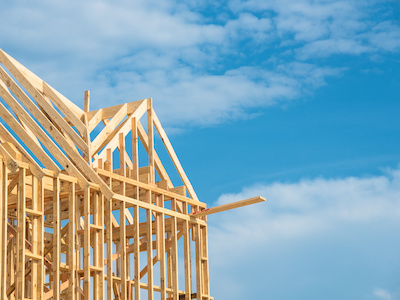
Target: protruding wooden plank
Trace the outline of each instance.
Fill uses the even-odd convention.
[[[84,93],[84,111],[85,113],[89,112],[90,108],[90,91],[88,90],[87,89]]]
[[[232,209],[249,205],[257,203],[266,201],[265,197],[258,196],[256,197],[255,197],[239,201],[222,205],[206,209],[196,212],[189,214],[190,216],[199,217],[216,213]]]
[[[132,178],[136,180],[138,180],[138,171],[139,167],[138,158],[138,138],[137,125],[137,121],[136,117],[133,117],[131,123],[132,123],[131,127],[132,125]]]
[[[155,181],[155,169],[154,171],[155,158],[154,151],[155,153],[154,144],[154,135],[153,114],[152,101],[151,97],[148,101],[147,110],[148,130],[148,150],[147,150],[149,161],[149,165],[150,183],[154,183]]]

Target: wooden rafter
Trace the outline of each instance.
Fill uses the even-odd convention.
[[[153,108],[153,100],[149,98],[90,111],[90,91],[85,91],[83,110],[6,53],[0,49],[0,99],[0,241],[3,246],[0,252],[0,298],[23,299],[122,299],[127,300],[140,299],[141,290],[145,290],[149,299],[154,299],[156,291],[162,299],[211,300],[208,274],[207,215],[263,201],[262,196],[207,209],[207,205],[199,200]],[[175,187],[155,148],[155,137],[158,133],[184,185]],[[144,166],[139,154],[140,143],[148,155]],[[178,285],[178,271],[184,268],[184,285]],[[99,133],[95,129],[102,121],[105,127]],[[146,128],[142,127],[141,119],[147,116]],[[115,162],[114,152],[118,148],[119,160]],[[147,259],[140,259],[143,253]],[[126,139],[131,132],[132,138]]]

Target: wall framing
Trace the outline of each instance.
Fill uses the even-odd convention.
[[[207,225],[207,215],[229,209],[264,201],[261,196],[208,209],[198,198],[153,108],[151,98],[90,111],[90,93],[85,91],[84,111],[6,53],[0,49],[0,100],[0,299],[138,299],[213,299],[210,294]],[[182,186],[174,186],[154,146],[155,133],[159,135],[182,181]],[[139,165],[138,143],[145,149],[148,160],[144,166]],[[146,130],[141,122],[146,117]]]

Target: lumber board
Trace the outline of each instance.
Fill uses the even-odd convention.
[[[83,110],[6,53],[0,49],[0,96],[4,104],[0,103],[0,213],[0,241],[3,246],[0,252],[0,298],[21,299],[109,299],[140,300],[142,290],[146,290],[147,299],[214,299],[210,296],[207,215],[265,201],[261,196],[210,208],[199,200],[153,108],[153,99],[149,98],[90,111],[90,91],[85,91]],[[175,188],[155,148],[155,129],[159,135],[184,185]],[[90,134],[101,121],[105,126],[91,143]],[[139,157],[140,141],[147,154],[148,162]],[[119,150],[119,170],[113,154],[115,149]],[[146,113],[147,119],[146,130],[140,120]],[[133,137],[128,141],[127,136],[131,131]],[[156,171],[161,180],[156,182]]]
[[[197,217],[199,218],[208,215],[232,209],[249,205],[266,201],[266,199],[260,196],[256,196],[258,197],[255,197],[239,201],[222,205],[206,209],[188,214],[191,216]]]
[[[190,196],[195,200],[199,200],[185,172],[174,150],[172,145],[169,140],[156,114],[153,109],[153,116],[154,124],[167,150],[183,182],[187,188]]]

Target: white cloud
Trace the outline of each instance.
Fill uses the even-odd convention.
[[[338,40],[330,39],[326,40],[320,40],[309,43],[304,46],[297,51],[298,57],[303,60],[313,57],[328,57],[334,54],[349,54],[356,55],[372,51],[372,47],[364,46],[356,40],[350,39],[336,39]]]
[[[228,6],[207,1],[178,3],[174,1],[129,1],[121,0],[111,3],[103,0],[87,2],[77,1],[41,1],[36,2],[14,1],[8,4],[6,9],[0,11],[0,27],[8,29],[0,31],[1,47],[71,99],[81,105],[84,90],[91,89],[93,108],[108,105],[111,101],[119,103],[153,96],[159,114],[167,121],[171,120],[168,126],[181,127],[222,123],[231,119],[251,117],[258,109],[294,100],[325,84],[326,77],[342,75],[344,69],[340,66],[333,67],[315,60],[337,54],[354,55],[366,54],[375,55],[385,51],[392,52],[400,50],[399,25],[392,20],[384,20],[385,12],[371,19],[371,12],[376,13],[377,1],[312,1],[308,0],[260,1],[228,1]],[[307,59],[313,59],[313,64],[307,63]],[[208,8],[212,13],[206,14]]]
[[[374,296],[378,298],[378,299],[385,300],[389,300],[393,299],[391,293],[386,290],[379,288],[374,290]]]
[[[394,237],[400,226],[400,170],[392,170],[380,176],[362,178],[326,179],[320,178],[292,183],[259,184],[245,188],[239,193],[222,195],[215,205],[219,205],[260,195],[267,197],[267,202],[222,213],[209,219],[210,254],[212,265],[213,288],[216,297],[221,295],[225,286],[220,287],[218,278],[224,278],[223,282],[234,282],[244,290],[255,289],[254,296],[266,287],[258,287],[264,280],[268,288],[264,291],[276,292],[276,285],[282,280],[286,282],[298,282],[292,286],[293,291],[302,288],[312,289],[316,287],[318,280],[302,282],[308,278],[328,278],[338,286],[345,283],[351,272],[362,273],[367,270],[371,273],[367,279],[360,278],[366,291],[371,280],[378,284],[393,272],[400,264],[396,256],[400,247],[400,240]],[[277,263],[288,264],[279,268],[289,268],[284,275],[290,278],[277,277],[272,280],[274,272],[284,272],[277,269]],[[240,274],[263,274],[252,282],[243,278]],[[334,258],[341,254],[340,263],[336,264],[332,260],[325,261],[328,256]],[[374,294],[382,299],[386,294],[379,290]],[[322,269],[312,269],[313,264],[321,264]],[[342,299],[351,299],[350,295],[355,292],[349,288],[347,298]],[[244,294],[239,294],[231,299],[242,299]],[[378,240],[379,245],[371,241]],[[303,277],[298,277],[300,270]]]
[[[288,101],[307,91],[311,91],[325,84],[324,79],[328,76],[336,76],[341,73],[341,69],[319,68],[313,64],[296,63],[285,65],[280,65],[274,73],[257,67],[245,67],[229,71],[221,75],[196,74],[189,68],[183,66],[171,70],[165,69],[144,70],[141,74],[132,70],[126,65],[129,70],[116,73],[105,72],[96,81],[98,85],[94,90],[101,94],[106,99],[111,97],[121,102],[129,101],[133,89],[137,99],[148,97],[154,97],[156,110],[164,124],[178,127],[182,124],[203,125],[218,124],[230,119],[245,118],[249,110],[274,105],[278,102]],[[170,64],[169,60],[155,57],[152,60],[148,52],[146,56],[152,64]],[[102,86],[108,87],[113,84],[113,88],[103,90]],[[139,58],[129,62],[135,64],[136,60],[140,65]],[[175,118],[169,118],[172,113]]]

